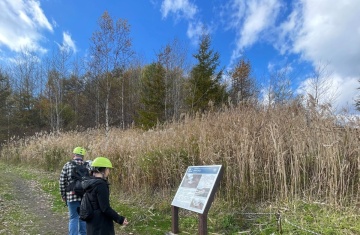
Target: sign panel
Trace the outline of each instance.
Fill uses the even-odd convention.
[[[219,174],[222,165],[210,165],[208,166],[189,166],[176,193],[171,205],[196,212],[202,214],[208,202],[209,198]]]

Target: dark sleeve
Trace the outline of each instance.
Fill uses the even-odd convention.
[[[115,211],[111,208],[109,200],[109,188],[108,186],[105,182],[100,184],[97,187],[97,198],[101,212],[106,216],[110,218],[117,223],[122,224],[123,224],[125,217],[124,217],[120,215]]]

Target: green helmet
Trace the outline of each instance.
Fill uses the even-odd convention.
[[[84,148],[80,147],[76,147],[73,151],[74,154],[80,155],[84,156],[86,154],[86,150]]]
[[[102,157],[98,157],[94,159],[91,165],[91,167],[100,167],[113,168],[112,165],[112,164],[108,158]]]

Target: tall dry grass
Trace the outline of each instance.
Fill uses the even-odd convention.
[[[219,197],[231,204],[263,200],[282,200],[307,197],[338,204],[342,204],[359,201],[359,172],[360,168],[359,151],[359,133],[357,129],[349,126],[338,126],[334,117],[304,110],[295,106],[283,106],[267,110],[251,107],[230,108],[222,112],[212,112],[194,117],[184,116],[180,121],[160,126],[154,130],[144,131],[137,129],[122,130],[113,128],[106,139],[103,130],[89,130],[85,132],[70,132],[58,134],[39,134],[25,140],[14,141],[2,148],[1,157],[5,161],[23,163],[60,172],[62,165],[70,159],[72,149],[76,146],[83,146],[89,150],[85,158],[92,159],[98,156],[105,156],[111,159],[115,168],[110,179],[114,187],[135,195],[139,192],[144,193],[165,192],[177,188],[187,167],[191,165],[201,165],[222,164],[225,170],[221,185]]]

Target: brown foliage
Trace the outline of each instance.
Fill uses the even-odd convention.
[[[87,159],[102,155],[109,157],[115,166],[111,178],[113,185],[130,192],[146,189],[150,192],[176,189],[188,165],[203,165],[222,164],[225,169],[224,177],[221,183],[221,192],[219,197],[233,203],[274,199],[280,200],[299,197],[314,197],[321,200],[342,204],[359,199],[359,135],[355,128],[344,126],[336,126],[335,117],[326,116],[308,121],[305,110],[297,106],[280,106],[276,108],[264,110],[263,108],[248,106],[240,106],[220,112],[211,112],[193,117],[185,116],[176,123],[162,125],[153,130],[145,131],[134,129],[124,130],[114,129],[110,131],[108,140],[104,137],[101,130],[90,130],[81,133],[70,132],[59,135],[39,135],[21,142],[13,142],[1,151],[1,158],[9,160],[16,159],[27,164],[47,166],[55,150],[60,153],[53,162],[62,163],[55,166],[54,170],[60,171],[60,165],[69,159],[71,151],[75,145],[82,145],[89,149]]]

